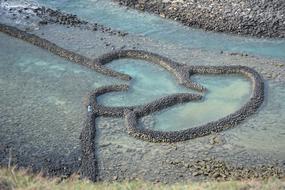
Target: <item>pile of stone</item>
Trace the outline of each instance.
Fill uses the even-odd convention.
[[[284,171],[276,165],[270,165],[272,164],[264,165],[260,165],[252,167],[244,166],[240,165],[238,166],[229,164],[224,161],[213,158],[207,158],[200,160],[196,160],[190,163],[186,163],[178,161],[171,161],[170,164],[186,168],[191,172],[192,176],[197,177],[205,177],[216,180],[234,180],[251,179],[255,178],[260,179],[267,179],[271,177],[281,178],[284,177]]]
[[[163,17],[179,21],[185,25],[204,29],[214,31],[256,36],[259,37],[274,37],[285,38],[285,0],[113,0],[122,5],[137,9],[139,10],[157,14]]]
[[[126,32],[118,31],[97,23],[93,23],[80,19],[77,15],[68,13],[55,9],[50,8],[43,6],[34,6],[21,4],[17,5],[10,4],[7,1],[6,4],[0,4],[0,15],[5,13],[5,14],[10,16],[14,20],[21,20],[21,22],[30,22],[34,21],[34,25],[38,25],[57,24],[63,25],[67,27],[78,27],[83,29],[95,31],[99,31],[103,33],[107,33],[111,35],[126,36],[127,34]]]
[[[75,27],[79,27],[87,29],[92,29],[90,30],[96,31],[98,30],[104,33],[108,33],[112,35],[116,35],[123,36],[127,35],[127,33],[113,30],[110,28],[97,23],[90,23],[86,21],[79,19],[76,15],[63,12],[49,8],[44,7],[40,7],[33,10],[37,15],[38,16],[43,19],[40,24],[56,23],[58,24],[70,26]]]

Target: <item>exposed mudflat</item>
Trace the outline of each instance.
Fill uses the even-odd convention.
[[[194,179],[215,178],[231,178],[266,177],[266,175],[282,175],[280,170],[284,170],[284,134],[284,104],[282,100],[284,96],[285,76],[285,65],[284,61],[262,58],[257,58],[250,55],[219,53],[186,48],[182,46],[165,44],[147,38],[130,35],[120,35],[100,30],[93,30],[85,26],[72,26],[49,21],[42,23],[43,19],[31,13],[28,18],[22,18],[22,13],[14,15],[6,12],[1,12],[0,22],[12,25],[48,40],[62,47],[91,58],[95,58],[112,50],[129,49],[139,49],[157,53],[181,63],[189,65],[243,65],[253,68],[261,74],[265,81],[266,87],[265,102],[259,112],[235,128],[224,132],[188,141],[170,144],[145,142],[132,137],[127,134],[123,119],[98,118],[96,139],[99,179],[103,180],[144,179],[153,181],[174,182]],[[1,55],[0,67],[0,105],[0,157],[2,165],[6,165],[9,161],[21,167],[30,167],[35,170],[43,170],[50,175],[68,175],[79,170],[81,159],[81,152],[79,137],[86,116],[83,104],[84,96],[94,89],[103,85],[111,84],[126,83],[100,74],[85,67],[74,64],[20,40],[13,38],[1,33],[0,38]],[[153,117],[148,117],[143,120],[147,125],[153,121]],[[207,172],[208,165],[216,169]]]

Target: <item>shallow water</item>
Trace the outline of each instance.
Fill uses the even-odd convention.
[[[208,92],[202,102],[196,103],[188,103],[187,106],[182,105],[173,109],[170,109],[164,112],[160,112],[155,115],[156,122],[155,123],[155,129],[164,130],[171,130],[186,129],[192,127],[198,126],[221,118],[237,110],[244,104],[249,100],[250,95],[250,91],[251,86],[249,82],[245,79],[240,77],[234,76],[200,76],[198,77],[194,77],[198,83],[203,85],[208,88]]]
[[[188,128],[207,123],[218,119],[232,113],[240,108],[249,98],[251,90],[251,86],[249,81],[241,76],[227,75],[229,76],[193,76],[192,79],[200,84],[205,86],[208,90],[203,100],[199,102],[191,102],[184,105],[177,106],[167,111],[157,113],[155,117],[155,124],[153,127],[158,130],[179,130]],[[152,65],[143,61],[122,59],[124,60],[114,61],[110,64],[112,69],[128,74],[135,79],[131,82],[130,91],[127,93],[112,93],[103,96],[99,99],[103,104],[111,106],[126,106],[137,105],[147,103],[159,98],[160,97],[180,92],[199,93],[196,91],[187,89],[182,86],[177,85],[174,77],[169,73],[163,71],[163,69],[156,65]]]
[[[133,77],[133,79],[130,83],[130,88],[128,93],[124,92],[119,92],[109,93],[98,98],[102,104],[110,106],[124,106],[141,105],[155,100],[163,96],[170,95],[175,93],[184,92],[190,92],[190,90],[181,86],[176,83],[175,77],[162,68],[157,65],[152,64],[145,61],[130,59],[121,59],[113,62],[107,65],[109,67],[113,69],[127,74]]]
[[[189,48],[201,49],[218,52],[223,51],[248,53],[253,55],[271,57],[285,60],[285,40],[261,39],[250,37],[243,37],[218,33],[209,32],[205,32],[201,30],[189,28],[175,22],[164,19],[156,16],[117,6],[117,5],[109,0],[60,0],[62,1],[54,0],[37,0],[37,2],[69,12],[77,14],[80,17],[88,20],[97,22],[113,28],[121,30],[138,35],[141,35],[149,37],[160,42],[182,46]]]

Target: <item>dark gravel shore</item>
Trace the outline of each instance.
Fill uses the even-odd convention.
[[[260,37],[268,37],[285,38],[285,0],[199,0],[201,1],[195,0],[113,0],[121,5],[122,5],[144,11],[157,14],[163,17],[178,21],[188,26],[214,31],[232,33],[244,35],[250,35]]]

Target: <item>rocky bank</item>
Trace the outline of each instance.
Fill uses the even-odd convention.
[[[199,0],[201,1],[193,0],[112,0],[119,3],[119,4],[139,10],[157,14],[162,17],[179,21],[185,25],[206,30],[239,34],[244,35],[250,35],[260,37],[268,37],[285,38],[285,0]]]

